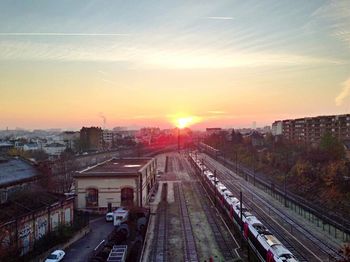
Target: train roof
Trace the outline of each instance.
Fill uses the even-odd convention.
[[[239,200],[235,197],[227,197],[226,202],[227,200],[227,203],[231,205],[232,204],[233,205],[239,202]]]
[[[271,247],[271,251],[278,257],[283,261],[285,261],[292,262],[297,261],[293,255],[287,248],[282,245],[276,245]]]
[[[253,227],[259,234],[264,235],[272,235],[272,233],[259,221],[256,223],[255,223],[252,225]]]
[[[205,170],[204,173],[205,175],[209,175],[212,174],[209,170]]]
[[[226,190],[224,193],[226,197],[230,197],[230,198],[235,196],[233,194],[230,190]]]
[[[263,235],[263,237],[266,241],[269,246],[271,247],[275,245],[282,245],[280,241],[273,235],[272,234],[270,235]]]
[[[244,210],[243,208],[243,215],[246,219],[250,217],[256,217],[254,215],[247,210]]]
[[[227,189],[226,185],[225,187],[221,182],[218,182],[217,186],[219,190],[224,191],[228,190]]]
[[[261,224],[262,225],[260,221],[254,216],[253,215],[248,217],[247,218],[247,223],[253,226],[257,224]]]

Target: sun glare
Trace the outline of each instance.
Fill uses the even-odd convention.
[[[193,122],[193,118],[191,117],[185,117],[181,118],[178,118],[177,121],[177,127],[179,128],[183,128],[187,127]]]

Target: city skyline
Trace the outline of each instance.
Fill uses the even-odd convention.
[[[295,2],[265,1],[228,1],[176,2],[168,1],[127,2],[78,1],[42,2],[0,1],[0,129],[20,127],[31,129],[57,127],[78,129],[82,126],[103,126],[104,122],[109,129],[115,126],[157,126],[164,128],[176,126],[174,118],[192,118],[193,128],[201,128],[217,126],[230,127],[250,127],[254,120],[260,126],[269,125],[276,120],[309,116],[344,114],[349,112],[350,78],[350,1],[299,1]]]

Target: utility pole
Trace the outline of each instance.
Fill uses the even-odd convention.
[[[216,168],[214,171],[214,179],[215,189],[216,187],[215,192],[215,207],[217,207],[217,187],[216,189],[217,183],[217,179]]]
[[[180,151],[180,129],[178,126],[178,151]]]
[[[288,152],[287,150],[286,157],[286,169],[284,173],[284,204],[286,208],[287,206],[287,200],[286,198],[287,194],[286,187],[287,171],[289,168],[289,159]]]
[[[238,176],[238,158],[237,149],[235,152],[236,166],[236,173]]]
[[[243,209],[242,204],[243,199],[242,192],[242,191],[240,191],[240,217],[242,222],[241,225],[241,230],[243,235],[243,214],[242,207]]]
[[[256,186],[256,175],[255,168],[255,164],[253,161],[253,172],[254,182],[254,186]]]

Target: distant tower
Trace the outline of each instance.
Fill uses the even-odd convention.
[[[256,121],[253,121],[252,124],[252,129],[254,129],[255,131],[256,127]]]

